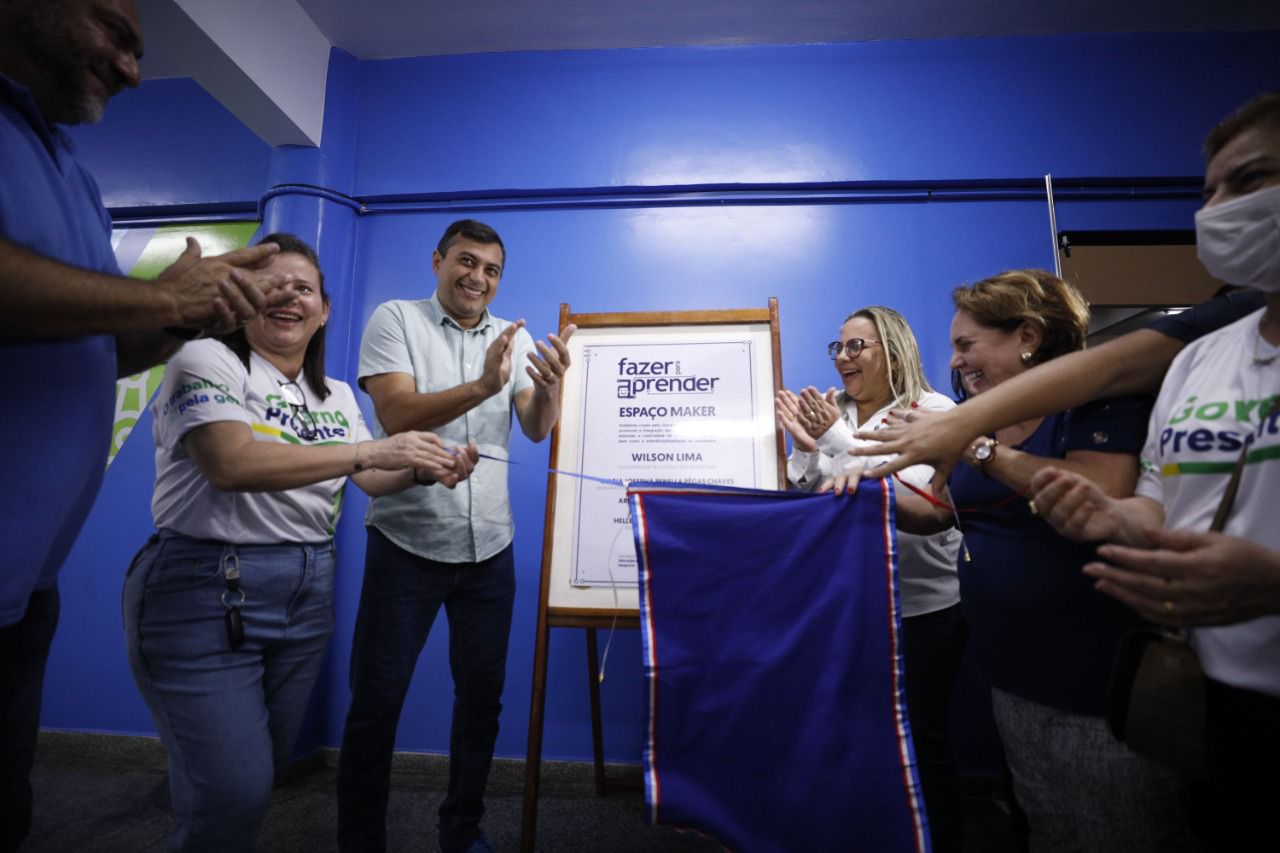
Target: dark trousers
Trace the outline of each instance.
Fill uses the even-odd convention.
[[[30,777],[35,755],[45,669],[59,614],[59,592],[54,588],[32,592],[23,620],[0,629],[0,853],[16,851],[30,829],[33,798]]]
[[[415,665],[441,605],[445,608],[449,629],[449,657],[454,686],[448,790],[439,812],[439,844],[445,851],[464,850],[479,836],[484,794],[498,730],[515,588],[513,552],[511,547],[480,563],[441,563],[416,556],[396,546],[376,529],[369,527],[364,580],[353,641],[350,677],[352,699],[344,732],[338,772],[338,847],[345,853],[385,850],[391,763],[397,726]]]
[[[948,735],[948,725],[952,693],[967,640],[967,630],[959,604],[946,609],[903,619],[903,653],[908,715],[928,817],[933,848],[938,853],[960,852],[962,844],[962,805]]]
[[[1276,830],[1274,812],[1280,801],[1280,698],[1230,686],[1211,679],[1206,679],[1206,701],[1209,759],[1209,778],[1193,784],[1190,820],[1193,832],[1208,852],[1273,849]]]

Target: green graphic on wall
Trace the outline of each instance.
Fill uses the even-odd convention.
[[[112,241],[120,267],[132,277],[151,281],[177,259],[185,248],[185,237],[192,236],[199,242],[204,256],[217,255],[246,246],[261,223],[254,221],[138,228],[117,228],[113,230]],[[164,365],[159,365],[147,371],[117,381],[116,408],[107,463],[109,467],[129,436],[160,384],[164,374]]]

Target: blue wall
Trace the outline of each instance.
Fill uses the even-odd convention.
[[[105,203],[116,212],[127,210],[152,211],[161,215],[176,208],[199,207],[217,209],[230,206],[253,209],[267,185],[270,148],[201,87],[190,79],[164,79],[147,82],[138,89],[126,90],[111,101],[104,120],[97,125],[72,128],[72,135],[81,146],[81,156],[97,179]]]
[[[431,292],[430,249],[447,223],[468,214],[487,220],[504,235],[510,259],[494,308],[500,316],[526,318],[536,336],[553,330],[561,301],[580,311],[755,307],[779,297],[784,381],[790,387],[833,384],[824,346],[849,310],[881,302],[902,310],[916,331],[931,380],[947,387],[949,288],[1007,267],[1053,265],[1041,176],[1056,175],[1059,228],[1189,228],[1196,201],[1201,137],[1230,108],[1280,81],[1280,33],[1056,37],[775,47],[691,48],[428,58],[360,63],[335,50],[323,148],[269,150],[190,81],[157,81],[119,98],[101,125],[75,131],[109,205],[120,218],[251,208],[275,186],[280,193],[264,204],[268,225],[318,239],[340,325],[330,338],[330,372],[353,379],[360,331],[377,302]],[[63,574],[64,614],[49,671],[44,722],[49,727],[130,732],[153,730],[125,665],[117,604],[122,571],[150,531],[148,506],[153,468],[148,415],[109,472],[101,499]],[[499,754],[524,756],[546,480],[530,468],[512,467],[519,586]],[[347,699],[344,675],[363,561],[363,496],[353,489],[339,533],[338,623],[308,742],[337,744]],[[583,758],[590,750],[582,632],[552,632],[544,755]],[[400,749],[446,751],[451,697],[443,630],[437,630],[424,654],[398,737]],[[604,694],[607,753],[613,759],[638,760],[641,716],[639,637],[624,631],[615,638]],[[512,457],[531,466],[547,463],[547,447],[516,438]],[[340,198],[296,193],[295,184],[315,185],[365,202],[361,215]]]

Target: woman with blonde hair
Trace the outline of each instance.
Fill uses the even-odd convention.
[[[949,398],[932,390],[924,375],[915,337],[902,315],[890,308],[872,305],[849,314],[828,350],[844,387],[823,393],[810,386],[797,395],[784,389],[775,400],[779,419],[792,436],[794,450],[788,461],[788,477],[794,488],[811,491],[865,461],[848,453],[853,447],[875,443],[853,437],[857,429],[877,429],[891,408],[942,411],[955,406]],[[899,574],[905,680],[909,717],[935,850],[961,849],[961,811],[947,733],[951,691],[964,649],[965,629],[960,613],[956,565],[959,537],[953,530],[927,535],[899,534]],[[923,489],[934,473],[928,466],[913,466],[900,473],[901,479]],[[871,458],[867,464],[876,465],[890,457]]]

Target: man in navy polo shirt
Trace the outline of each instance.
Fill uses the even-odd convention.
[[[58,617],[57,573],[89,511],[102,481],[114,413],[115,379],[167,359],[186,339],[202,332],[228,331],[262,308],[274,283],[251,269],[277,249],[270,245],[203,260],[195,243],[153,283],[122,278],[110,243],[110,221],[93,180],[76,160],[71,143],[59,126],[97,121],[113,94],[138,84],[142,37],[133,0],[8,0],[0,5],[0,306],[0,444],[7,454],[0,494],[0,586],[0,852],[16,849],[28,831],[31,813],[31,773],[45,664]]]

